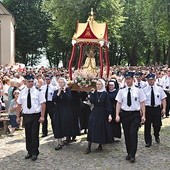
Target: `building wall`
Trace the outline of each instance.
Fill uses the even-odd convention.
[[[1,33],[0,37],[1,41],[0,39],[1,44],[0,42],[1,47],[0,52],[0,64],[5,65],[5,64],[9,64],[10,65],[14,63],[15,49],[15,44],[14,46],[15,42],[14,39],[15,35],[14,37],[15,32],[13,22],[12,24],[11,16],[9,15],[0,15],[1,25]]]

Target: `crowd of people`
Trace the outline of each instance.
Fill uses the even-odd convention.
[[[27,69],[19,64],[15,64],[11,66],[0,66],[0,110],[8,110],[10,121],[9,130],[11,134],[18,128],[21,122],[21,117],[23,117],[23,122],[25,130],[26,140],[26,148],[28,152],[24,159],[31,158],[34,162],[39,154],[39,131],[40,123],[42,123],[42,137],[48,136],[48,114],[51,121],[51,125],[56,144],[55,150],[60,150],[64,146],[76,140],[76,136],[80,135],[82,129],[87,135],[88,146],[84,153],[88,155],[91,151],[92,142],[98,144],[96,151],[101,152],[103,149],[103,144],[112,143],[117,138],[121,138],[121,123],[124,133],[127,153],[126,160],[131,162],[135,162],[135,157],[137,149],[138,133],[139,127],[144,123],[144,139],[147,147],[151,147],[153,141],[151,134],[151,124],[153,124],[154,135],[156,143],[160,143],[160,133],[162,122],[161,120],[164,115],[168,119],[170,108],[170,69],[166,66],[156,66],[152,67],[140,66],[129,67],[115,66],[110,67],[110,74],[108,78],[97,78],[96,87],[88,91],[81,91],[69,89],[69,77],[68,70],[64,68],[31,68]]]

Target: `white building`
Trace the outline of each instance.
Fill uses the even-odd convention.
[[[2,3],[1,1],[0,3],[0,64],[3,65],[7,64],[10,65],[14,63],[15,53],[15,20],[11,13],[6,9]]]

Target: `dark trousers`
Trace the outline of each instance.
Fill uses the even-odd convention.
[[[39,155],[39,149],[38,151],[39,145],[39,130],[40,122],[39,124],[40,113],[35,113],[37,114],[24,114],[23,116],[25,128],[26,142],[26,149],[28,152],[28,154],[33,155]]]
[[[49,114],[51,121],[52,131],[54,126],[53,125],[53,113],[54,105],[52,101],[47,101],[46,104],[45,117],[44,116],[45,119],[42,125],[42,131],[43,135],[47,135],[48,133],[48,114]]]
[[[161,120],[161,109],[160,105],[159,107],[152,107],[146,106],[146,121],[144,127],[144,133],[145,143],[150,144],[152,143],[151,128],[151,123],[153,126],[154,134],[155,138],[158,138],[159,137],[159,133],[161,128],[162,123]]]
[[[166,102],[166,116],[165,114],[166,117],[169,116],[170,108],[170,93],[169,93],[165,91],[166,95],[167,95]]]
[[[134,111],[130,112],[122,111],[121,116],[121,122],[123,127],[125,139],[126,148],[128,155],[132,155],[130,156],[135,157],[136,152],[137,150],[138,136],[138,132],[140,125],[141,118],[140,115],[140,111]]]

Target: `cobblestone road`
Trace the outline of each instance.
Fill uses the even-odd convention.
[[[105,145],[103,153],[96,153],[93,151],[88,155],[84,155],[83,152],[87,146],[86,135],[83,135],[77,138],[78,140],[68,146],[64,146],[62,150],[58,151],[55,151],[54,148],[55,143],[52,134],[51,134],[45,138],[40,138],[40,154],[37,161],[33,162],[30,160],[25,160],[24,157],[26,155],[24,133],[23,131],[17,131],[15,136],[0,136],[0,170],[28,170],[46,170],[63,170],[67,169],[72,170],[85,170],[83,169],[92,170],[100,169],[105,170],[141,170],[139,169],[148,170],[170,170],[170,118],[166,119],[163,119],[163,124],[161,132],[161,142],[162,143],[158,144],[153,141],[153,145],[149,148],[146,148],[143,138],[143,128],[144,127],[140,128],[138,149],[136,157],[136,162],[137,163],[133,164],[125,160],[126,153],[125,149],[124,138],[123,138],[118,142],[114,142],[113,144]],[[92,149],[96,149],[96,145],[93,145]]]

